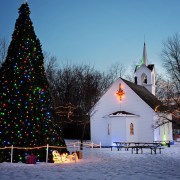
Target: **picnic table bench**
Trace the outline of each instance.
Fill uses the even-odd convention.
[[[123,148],[125,148],[125,151],[128,151],[128,148],[132,142],[112,142],[116,144],[116,146],[111,146],[111,150],[112,152],[112,147],[116,147],[118,151],[122,149]]]
[[[143,151],[143,149],[149,149],[151,150],[151,154],[153,154],[153,151],[155,155],[156,154],[158,149],[160,154],[161,154],[161,149],[165,149],[163,147],[162,148],[160,143],[155,143],[139,142],[113,142],[115,143],[118,151],[122,149],[120,148],[125,148],[126,152],[127,151],[130,149],[131,149],[132,155],[135,150],[136,154],[138,154],[140,150],[142,155]],[[111,150],[112,152],[112,147]]]
[[[154,141],[155,143],[159,143],[164,146],[165,145],[169,147],[170,147],[171,143],[170,141]]]

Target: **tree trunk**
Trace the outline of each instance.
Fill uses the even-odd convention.
[[[81,140],[80,146],[80,150],[83,150],[83,143],[84,137],[86,126],[86,121],[83,125],[83,129],[81,138],[80,142]]]

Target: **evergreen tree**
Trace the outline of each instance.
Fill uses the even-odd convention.
[[[9,147],[12,145],[15,147],[33,147],[48,145],[65,146],[65,143],[61,135],[61,130],[56,121],[53,108],[53,105],[45,72],[43,59],[44,59],[39,39],[36,37],[30,16],[30,10],[28,4],[24,2],[19,9],[19,16],[16,21],[15,28],[8,51],[7,57],[0,70],[0,147]],[[40,161],[45,161],[46,154],[45,149],[41,151],[36,149],[30,152],[27,150],[21,150],[14,148],[14,153],[13,160],[16,162],[25,160],[25,153],[35,153],[38,157]],[[10,161],[10,149],[0,150],[1,161]]]

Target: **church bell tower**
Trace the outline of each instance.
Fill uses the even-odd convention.
[[[135,83],[138,85],[144,86],[144,87],[154,95],[155,95],[155,68],[154,64],[148,64],[148,62],[146,46],[145,42],[144,41],[143,54],[142,59],[140,65],[137,65],[135,69],[134,75],[135,79]]]

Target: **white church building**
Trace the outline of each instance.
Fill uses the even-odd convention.
[[[154,122],[159,118],[159,114],[163,113],[167,109],[155,96],[155,80],[156,76],[155,67],[153,64],[148,64],[148,61],[146,49],[146,45],[144,42],[143,55],[143,60],[141,66],[136,66],[134,74],[135,82],[133,83],[122,78],[118,78],[109,88],[92,109],[90,116],[90,120],[91,138],[92,142],[98,144],[101,142],[102,146],[108,146],[115,145],[112,143],[117,141],[124,142],[142,142],[165,141],[172,141],[172,123],[167,123],[155,129],[153,127]],[[172,114],[168,114],[168,118],[172,118]]]

